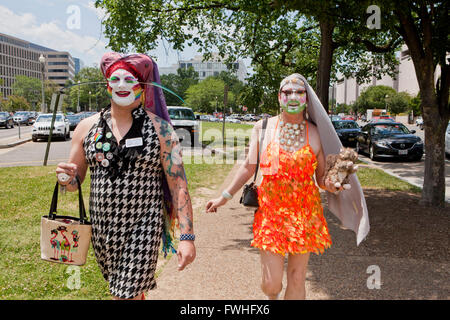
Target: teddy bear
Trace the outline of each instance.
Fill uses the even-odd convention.
[[[349,181],[349,175],[356,172],[359,166],[355,164],[358,158],[358,154],[354,150],[350,148],[341,148],[339,154],[329,154],[326,158],[326,165],[324,177],[324,181],[329,178],[336,188],[338,189],[342,186],[346,190],[351,188]]]

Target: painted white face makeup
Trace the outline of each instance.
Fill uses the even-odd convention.
[[[120,106],[128,106],[135,102],[138,98],[139,99],[142,93],[142,88],[139,84],[137,79],[128,71],[124,69],[118,69],[113,72],[108,80],[109,85],[108,92],[115,103]]]
[[[280,91],[279,101],[281,106],[287,113],[292,114],[297,114],[301,112],[305,109],[307,100],[306,95],[306,91],[305,86],[299,83],[288,82]]]

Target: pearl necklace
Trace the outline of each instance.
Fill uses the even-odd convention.
[[[303,142],[305,141],[304,134],[306,123],[304,119],[300,124],[294,123],[285,122],[280,119],[279,125],[280,123],[279,139],[280,145],[284,150],[292,152],[298,149]]]

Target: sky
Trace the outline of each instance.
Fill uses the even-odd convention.
[[[80,58],[86,67],[98,66],[102,54],[111,50],[107,48],[108,41],[102,34],[103,28],[100,21],[104,16],[104,11],[95,8],[93,0],[1,0],[0,5],[0,32],[9,35],[49,48],[59,51],[68,51],[73,57]],[[172,49],[166,44],[148,53],[154,57],[159,67],[167,67],[177,63],[178,59],[192,59],[197,53],[195,47],[186,47],[185,51],[179,52]],[[247,67],[249,67],[249,62],[244,60]]]

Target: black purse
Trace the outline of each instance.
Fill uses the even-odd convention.
[[[247,207],[253,207],[258,208],[259,206],[258,199],[257,186],[255,183],[259,167],[260,157],[260,152],[264,138],[266,126],[267,126],[268,118],[265,118],[263,122],[262,131],[258,151],[257,163],[253,181],[250,183],[245,185],[243,191],[242,195],[240,199],[240,203]]]

